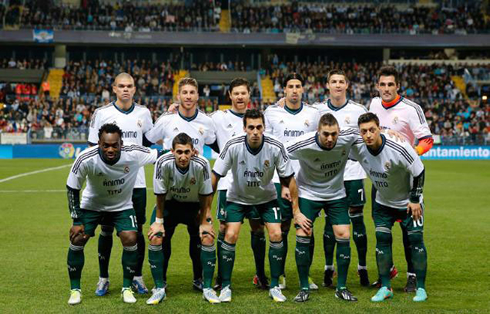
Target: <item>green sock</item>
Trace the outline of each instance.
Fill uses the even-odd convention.
[[[270,269],[271,279],[270,288],[274,288],[274,287],[278,286],[279,278],[281,274],[281,270],[283,269],[285,252],[284,242],[282,241],[278,242],[274,242],[270,241],[269,253],[269,257]]]
[[[203,288],[211,288],[216,262],[216,247],[213,245],[209,246],[201,245],[201,253],[200,257],[203,273]]]
[[[163,263],[164,257],[162,247],[162,245],[151,245],[151,243],[148,247],[148,258],[150,266],[151,272],[156,288],[164,288],[163,271]]]
[[[98,248],[99,270],[99,276],[103,278],[108,278],[109,276],[108,270],[109,266],[110,257],[113,244],[113,236],[112,232],[101,230],[98,241]]]
[[[295,255],[298,273],[299,274],[300,286],[301,290],[309,290],[309,285],[308,281],[309,273],[309,269],[311,264],[310,257],[310,245],[311,241],[310,237],[296,236],[296,244]]]
[[[333,266],[334,252],[336,243],[334,234],[332,226],[327,218],[326,220],[323,238],[323,242],[325,258],[325,265],[329,266]]]
[[[84,246],[76,246],[70,243],[70,246],[68,251],[67,262],[69,276],[71,289],[81,289],[80,283],[81,279],[81,275],[84,264]]]
[[[236,245],[228,243],[224,240],[221,245],[220,259],[221,267],[221,271],[222,287],[225,287],[231,285],[231,279],[235,258],[235,249]]]
[[[384,227],[376,227],[376,237],[377,241],[376,246],[376,258],[379,275],[381,279],[381,283],[383,287],[391,288],[390,275],[390,270],[392,266],[393,262],[392,257],[392,236],[390,228]]]
[[[261,232],[255,232],[251,231],[251,246],[253,251],[257,276],[261,277],[265,277],[265,264],[266,244],[265,246],[266,241],[264,232],[260,231]]]
[[[309,265],[310,267],[311,265],[313,260],[315,244],[315,239],[313,231],[310,238],[309,253],[310,260]]]
[[[137,244],[129,247],[124,245],[123,249],[122,260],[123,272],[123,288],[127,288],[131,287],[132,282],[136,269],[138,261],[138,253]]]
[[[421,288],[425,289],[425,282],[427,270],[427,251],[423,240],[423,236],[422,232],[410,232],[409,230],[408,236],[412,249],[411,255],[413,264],[414,271],[416,275],[417,284],[417,288]]]
[[[217,281],[221,281],[222,263],[220,259],[222,247],[223,240],[224,242],[225,233],[219,232],[216,246],[217,246],[217,254],[218,258],[217,265],[218,263],[217,277]]]
[[[138,230],[137,235],[138,255],[138,259],[136,269],[134,276],[142,276],[142,270],[145,257],[146,244],[145,243],[145,237],[142,232],[142,228],[140,232],[140,230]],[[140,228],[140,224],[138,227]]]
[[[346,288],[347,275],[351,257],[350,240],[349,238],[345,239],[336,238],[337,244],[337,251],[336,258],[338,270],[338,274],[337,289]]]
[[[284,275],[285,277],[285,270],[286,260],[288,252],[288,238],[289,230],[285,231],[282,231],[282,240],[284,248],[284,253],[283,260],[280,271],[281,274],[279,275]]]
[[[363,212],[350,215],[350,219],[352,223],[353,229],[353,239],[356,245],[358,256],[360,266],[366,266],[367,246],[367,235],[363,217]]]

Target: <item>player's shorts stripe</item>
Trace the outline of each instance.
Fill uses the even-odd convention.
[[[239,137],[228,141],[223,149],[222,153],[219,156],[219,158],[224,159],[224,158],[226,155],[226,153],[230,146],[234,145],[235,144],[239,144],[243,142],[244,142],[246,136],[244,135]]]
[[[75,174],[77,174],[80,166],[83,161],[92,157],[96,156],[98,153],[98,148],[83,154],[79,156],[77,160],[74,164],[72,168],[72,172]]]
[[[284,146],[282,143],[269,137],[264,136],[264,141],[279,148],[282,155],[285,161],[287,161],[289,158]]]
[[[314,143],[315,143],[315,136],[314,136],[304,140],[300,141],[291,146],[287,148],[288,153],[292,153],[293,152],[300,148],[308,146]]]
[[[402,102],[414,108],[415,109],[419,119],[420,123],[420,124],[424,124],[426,122],[424,113],[423,112],[423,111],[419,105],[405,98],[403,98]]]
[[[404,147],[390,140],[386,140],[386,146],[391,148],[401,153],[401,154],[410,164],[413,163],[414,159]]]

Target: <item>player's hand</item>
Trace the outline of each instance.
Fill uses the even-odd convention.
[[[202,239],[207,236],[211,236],[214,240],[215,236],[215,233],[211,219],[207,219],[205,223],[200,224],[199,229],[200,238]]]
[[[177,113],[179,106],[179,104],[178,103],[174,103],[172,104],[168,107],[167,113],[168,112],[173,113]]]
[[[279,106],[282,107],[284,107],[286,102],[286,98],[284,97],[280,99],[275,103]]]
[[[156,237],[163,237],[165,234],[163,223],[154,222],[150,227],[148,234],[148,237],[150,241],[154,239]]]
[[[307,233],[309,234],[310,231],[312,227],[312,221],[305,216],[305,215],[300,212],[294,216],[295,222],[296,226],[297,225]]]
[[[411,213],[413,221],[419,221],[422,216],[422,209],[420,204],[418,203],[411,203],[409,202],[407,210],[407,214],[409,214]]]
[[[292,201],[289,188],[284,186],[282,186],[281,193],[281,197],[284,199],[288,200],[289,202],[293,202]]]
[[[402,142],[405,142],[405,137],[400,133],[396,131],[389,129],[385,132],[391,137],[392,137],[396,138],[398,141]]]
[[[88,236],[84,234],[84,226],[83,224],[81,225],[73,225],[70,230],[70,242],[72,242],[72,244],[78,235],[82,235],[84,239]]]

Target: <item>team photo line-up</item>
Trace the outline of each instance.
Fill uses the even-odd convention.
[[[185,224],[189,235],[189,249],[193,271],[193,288],[202,292],[203,299],[211,303],[232,302],[232,278],[236,245],[244,218],[248,218],[251,229],[251,242],[256,270],[253,282],[258,288],[266,290],[274,302],[285,302],[286,276],[285,263],[288,250],[288,236],[292,225],[296,234],[295,259],[300,283],[295,302],[306,302],[318,287],[309,276],[314,247],[313,224],[323,208],[326,219],[323,241],[326,259],[323,286],[332,287],[334,274],[338,277],[334,297],[347,301],[358,301],[347,287],[347,276],[351,258],[351,236],[358,252],[357,270],[361,286],[372,286],[378,289],[370,301],[381,302],[394,296],[390,280],[398,275],[392,256],[392,228],[395,222],[400,223],[407,266],[406,292],[414,292],[413,302],[427,301],[425,286],[427,254],[423,239],[424,219],[423,191],[425,172],[420,156],[431,149],[433,140],[423,112],[419,105],[399,95],[399,76],[394,67],[384,66],[378,71],[377,86],[380,96],[373,98],[367,107],[347,99],[348,79],[343,70],[329,71],[326,87],[331,95],[326,101],[309,105],[302,101],[304,79],[297,73],[290,73],[283,82],[285,97],[263,111],[248,108],[250,101],[250,84],[245,78],[235,78],[228,87],[232,108],[207,115],[198,110],[198,82],[192,78],[182,78],[178,84],[178,101],[153,123],[149,109],[132,101],[136,88],[132,76],[124,72],[116,76],[113,85],[116,101],[97,109],[92,116],[87,148],[75,159],[67,180],[68,203],[72,221],[67,261],[71,290],[69,305],[80,304],[82,297],[80,281],[84,262],[84,246],[100,224],[101,228],[98,240],[99,276],[95,294],[102,297],[109,292],[109,264],[115,228],[122,245],[123,287],[120,295],[125,303],[136,303],[134,291],[140,294],[149,293],[142,276],[146,247],[155,288],[146,303],[154,306],[166,298],[168,262],[171,256],[171,240],[177,225]],[[376,241],[377,281],[370,283],[367,270],[367,237],[363,214],[366,198],[363,181],[368,175],[373,184],[371,199]],[[144,167],[154,163],[153,187],[156,200],[147,234],[143,234],[143,226],[146,222],[146,183]],[[205,144],[218,154],[213,168],[203,154]],[[270,279],[265,274],[266,232],[269,239]],[[217,197],[216,217],[212,217],[211,207],[215,193]],[[150,149],[153,144],[162,144],[163,150]],[[333,266],[335,246],[337,269]],[[217,275],[213,284],[216,263]]]

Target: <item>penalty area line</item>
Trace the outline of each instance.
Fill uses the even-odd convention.
[[[73,166],[71,165],[73,164],[69,164],[67,165],[66,165],[55,167],[48,168],[34,171],[20,174],[9,177],[2,179],[0,179],[0,183],[1,183],[19,178],[36,174],[50,171],[57,170],[69,167]]]

